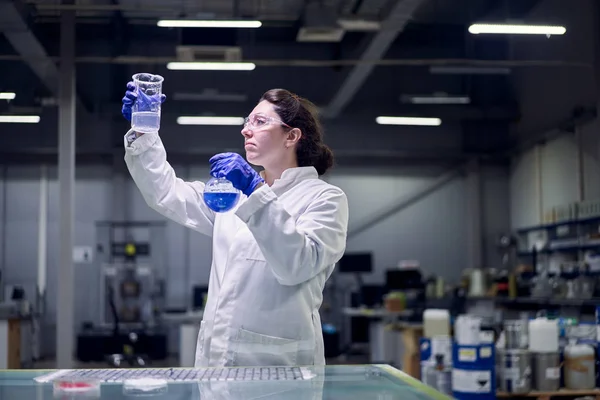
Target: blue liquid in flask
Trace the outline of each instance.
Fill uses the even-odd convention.
[[[207,182],[204,189],[203,198],[207,206],[212,210],[219,213],[226,212],[234,208],[237,204],[240,198],[240,191],[234,188],[230,181],[224,178],[214,178]]]
[[[237,203],[239,199],[240,195],[239,193],[224,193],[210,192],[203,194],[205,202],[210,209],[216,212],[226,212],[234,208]]]

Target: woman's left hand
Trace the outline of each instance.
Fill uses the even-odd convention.
[[[221,153],[212,157],[209,161],[211,165],[210,175],[216,178],[225,178],[231,182],[235,188],[239,190],[249,197],[259,184],[265,182],[260,176],[246,161],[243,157],[236,153]]]

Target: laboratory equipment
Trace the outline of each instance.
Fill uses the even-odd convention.
[[[532,369],[533,371],[533,388],[536,390],[546,392],[551,392],[559,390],[560,386],[560,354],[557,352],[553,353],[532,353],[533,363]]]
[[[98,221],[96,225],[96,250],[93,260],[94,265],[81,280],[78,286],[77,303],[84,311],[77,313],[80,317],[75,322],[81,328],[77,336],[77,360],[84,362],[108,362],[112,365],[127,363],[134,359],[136,365],[141,365],[140,360],[159,360],[167,357],[167,328],[159,317],[163,312],[165,304],[166,254],[164,248],[166,223],[162,221]]]
[[[589,390],[595,388],[596,384],[595,363],[595,350],[591,345],[571,343],[565,347],[564,354],[564,380],[566,389],[579,390]]]
[[[302,367],[248,367],[230,368],[219,367],[215,368],[164,368],[151,368],[141,371],[125,369],[121,370],[107,369],[92,369],[70,370],[64,369],[48,373],[34,379],[41,383],[58,381],[93,380],[108,383],[121,383],[136,379],[151,378],[174,382],[188,382],[209,381],[215,379],[227,378],[231,380],[244,381],[277,380],[306,380],[312,377],[310,369]]]
[[[460,400],[496,400],[496,379],[494,379],[496,367],[495,360],[495,345],[488,345],[464,346],[454,342],[452,348],[452,384],[453,398]]]
[[[164,379],[159,379],[152,377],[146,377],[142,378],[136,377],[132,379],[128,379],[123,382],[123,394],[126,396],[155,396],[164,395],[168,390],[168,382]]]
[[[500,375],[501,378],[500,383],[501,390],[508,393],[519,394],[524,394],[530,392],[532,387],[532,361],[531,354],[528,350],[522,349],[505,349],[500,351],[500,364],[501,368]]]
[[[458,316],[455,322],[454,333],[455,341],[458,345],[465,346],[475,346],[480,344],[480,334],[482,318],[475,316],[464,314]]]
[[[136,89],[137,99],[132,108],[132,113],[131,126],[134,131],[142,133],[149,133],[156,132],[160,129],[162,84],[164,80],[163,76],[146,73],[139,73],[132,76]]]
[[[524,349],[528,348],[529,342],[529,321],[525,319],[519,319],[515,320],[504,320],[504,329],[506,341],[506,349]]]
[[[423,314],[424,336],[428,338],[432,338],[436,336],[450,336],[450,314],[448,310],[436,309],[426,309]]]
[[[327,399],[331,400],[364,399],[443,400],[451,400],[449,397],[395,369],[385,365],[338,365],[321,367],[243,368],[175,368],[136,370],[102,370],[98,375],[109,373],[115,374],[117,379],[111,382],[100,382],[99,399],[159,399],[163,400],[180,399],[209,399],[248,400],[259,399],[312,400]],[[53,379],[42,378],[48,373],[55,374],[54,380],[60,379],[61,369],[52,371],[0,371],[0,391],[5,398],[27,400],[42,399],[52,399]],[[154,392],[147,393],[142,390],[149,387],[162,389],[163,393],[153,397]],[[74,370],[80,375],[92,375],[95,370]],[[128,389],[136,389],[141,397],[128,396]],[[188,379],[184,378],[189,374],[194,374],[194,378]],[[168,384],[165,391],[164,381]]]
[[[211,178],[205,185],[203,194],[203,198],[207,206],[212,210],[216,212],[226,212],[232,210],[237,204],[241,196],[241,192],[233,186],[231,182],[224,178]]]
[[[545,317],[538,317],[528,322],[529,338],[529,350],[534,353],[557,353],[559,350],[559,336],[560,336],[558,320],[552,320]]]
[[[345,253],[339,261],[338,268],[340,273],[368,273],[372,272],[373,256],[369,251],[364,253]]]
[[[207,300],[208,292],[208,286],[204,285],[195,285],[192,290],[193,290],[192,299],[192,310],[200,310],[204,309]]]
[[[99,397],[101,388],[100,381],[93,379],[78,378],[74,379],[65,378],[67,379],[58,379],[53,381],[53,393],[55,398],[97,398]]]

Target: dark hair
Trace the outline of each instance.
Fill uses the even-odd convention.
[[[260,101],[266,100],[273,105],[276,112],[283,122],[293,128],[297,128],[302,132],[302,136],[297,144],[296,151],[298,166],[314,166],[319,175],[323,175],[333,166],[334,158],[333,153],[329,147],[323,143],[323,129],[318,117],[318,111],[316,106],[310,101],[284,89],[271,89],[263,94]]]

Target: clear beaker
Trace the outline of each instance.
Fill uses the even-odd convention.
[[[237,204],[240,198],[240,191],[234,187],[230,181],[224,178],[211,178],[205,185],[203,194],[203,198],[207,206],[212,210],[216,212],[226,212],[234,208]]]
[[[134,83],[136,87],[137,99],[132,108],[132,113],[131,126],[134,131],[142,133],[147,133],[158,132],[160,127],[161,111],[161,106],[162,84],[164,80],[163,76],[146,73],[139,73],[132,76]]]

